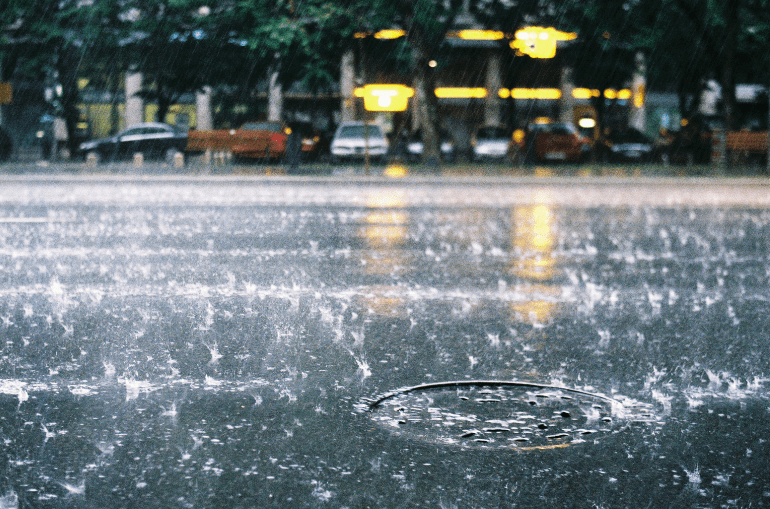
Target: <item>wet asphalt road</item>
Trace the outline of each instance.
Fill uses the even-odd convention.
[[[765,180],[520,178],[446,179],[199,177],[6,177],[0,187],[0,508],[43,507],[314,507],[354,508],[639,507],[761,507],[770,504],[770,186]]]

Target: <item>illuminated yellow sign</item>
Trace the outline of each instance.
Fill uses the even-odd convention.
[[[594,96],[593,91],[587,88],[576,88],[572,90],[572,94],[575,99],[589,99]],[[596,92],[598,96],[598,91],[596,91]]]
[[[463,99],[478,98],[484,98],[487,94],[487,90],[484,88],[449,87],[448,87],[440,87],[435,89],[435,94],[437,98]]]
[[[397,29],[388,29],[386,30],[382,30],[375,33],[374,36],[377,39],[396,39],[402,37],[407,33],[403,30]]]
[[[515,88],[510,90],[510,96],[515,99],[530,99],[553,100],[561,98],[561,92],[559,89],[547,88],[535,88],[531,89],[527,88]]]
[[[624,100],[628,100],[632,98],[633,94],[632,90],[626,89],[617,90],[615,89],[605,89],[603,92],[595,89],[581,88],[575,88],[572,92],[573,97],[577,99],[588,99],[603,96],[607,99],[613,100],[615,99]]]
[[[515,34],[515,40],[510,43],[511,48],[517,50],[517,55],[527,55],[533,58],[554,58],[556,51],[557,41],[563,41],[572,40],[576,38],[578,34],[559,31],[552,27],[529,27],[518,30]]]
[[[623,89],[618,91],[617,96],[619,100],[627,100],[631,99],[632,95],[632,92],[628,89]]]
[[[414,89],[398,84],[372,84],[355,89],[354,93],[356,97],[362,97],[364,100],[364,106],[367,111],[404,111],[407,109],[408,99],[414,95]]]
[[[465,40],[502,40],[506,35],[500,31],[487,30],[469,29],[458,31],[447,34],[450,37],[456,37]]]

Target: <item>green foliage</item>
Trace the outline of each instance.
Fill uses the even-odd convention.
[[[143,71],[150,86],[142,94],[164,106],[183,94],[208,86],[251,90],[274,71],[285,88],[300,82],[309,90],[321,91],[333,88],[339,77],[340,59],[346,48],[366,48],[371,41],[354,38],[356,32],[372,33],[384,28],[402,28],[407,36],[391,43],[380,43],[382,68],[395,69],[428,91],[433,77],[424,65],[429,59],[442,60],[446,33],[462,9],[463,0],[222,0],[0,0],[0,47],[4,80],[12,76],[41,80],[57,74],[66,91],[61,108],[77,99],[77,75],[95,76],[97,82],[115,84],[120,73],[129,70]],[[734,79],[743,82],[770,82],[767,49],[770,44],[770,0],[475,0],[469,3],[471,12],[483,26],[510,34],[525,25],[536,24],[577,32],[580,37],[562,48],[559,57],[574,63],[576,79],[585,86],[621,87],[633,71],[633,55],[640,50],[646,54],[650,88],[676,91],[683,96],[696,97],[706,79],[716,78],[727,65],[734,67]],[[737,6],[737,31],[731,16],[731,6]]]
[[[243,36],[257,56],[265,65],[266,70],[277,71],[282,84],[287,87],[296,82],[300,82],[307,88],[313,90],[328,89],[337,79],[342,47],[351,43],[354,33],[358,27],[351,10],[346,9],[345,4],[326,0],[282,1],[267,1],[256,0],[240,2],[238,7],[245,18],[254,21],[245,28]]]

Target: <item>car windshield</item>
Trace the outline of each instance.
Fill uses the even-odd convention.
[[[243,125],[240,129],[247,131],[265,131],[274,133],[278,133],[282,132],[282,127],[280,123],[274,122],[250,122]]]
[[[642,133],[638,131],[634,130],[625,130],[621,131],[612,131],[609,136],[609,140],[616,143],[650,143],[650,138]]]
[[[509,139],[510,135],[508,131],[504,128],[498,127],[486,127],[480,128],[477,132],[477,139],[485,139],[489,140],[504,139]]]
[[[570,124],[553,124],[543,131],[549,132],[556,135],[573,135],[577,133],[577,130]]]
[[[375,125],[347,125],[341,127],[338,132],[337,137],[341,139],[358,139],[366,137],[375,138],[382,138],[383,136],[379,126]]]

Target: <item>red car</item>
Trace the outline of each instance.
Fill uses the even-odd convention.
[[[217,151],[230,151],[235,157],[252,158],[282,159],[286,150],[288,137],[290,130],[281,122],[264,121],[262,122],[248,122],[236,130],[192,131],[188,132],[187,152],[204,152],[208,150]]]
[[[578,163],[587,161],[591,154],[591,141],[580,134],[572,124],[562,123],[529,124],[524,136],[514,136],[514,143],[518,145],[518,150],[523,156],[526,161],[543,162],[573,162]]]

